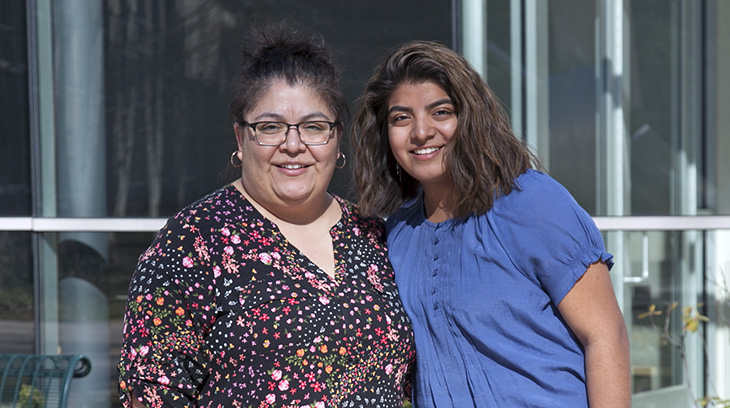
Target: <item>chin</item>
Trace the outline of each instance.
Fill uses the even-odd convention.
[[[309,199],[315,196],[317,194],[312,190],[307,191],[283,191],[278,193],[277,196],[283,201],[287,203],[294,204],[299,204],[305,202]]]

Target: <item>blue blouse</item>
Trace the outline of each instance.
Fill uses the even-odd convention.
[[[549,176],[530,169],[516,180],[517,189],[508,195],[497,198],[490,212],[461,221],[451,220],[436,224],[425,219],[422,195],[406,203],[387,220],[389,256],[396,273],[396,281],[402,301],[414,327],[417,356],[417,369],[413,384],[413,407],[587,407],[583,348],[559,314],[557,305],[594,261],[602,260],[612,267],[612,255],[605,252],[602,237],[591,218],[576,202],[566,189]]]

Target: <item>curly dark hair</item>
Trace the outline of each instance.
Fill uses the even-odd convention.
[[[419,182],[403,171],[398,174],[396,161],[389,147],[387,114],[389,98],[398,86],[405,83],[417,84],[430,81],[440,86],[454,103],[458,121],[454,137],[445,147],[444,156],[446,171],[453,189],[448,206],[454,217],[461,218],[488,212],[496,196],[509,194],[515,187],[514,181],[517,177],[538,164],[537,159],[513,133],[506,115],[498,99],[480,76],[462,56],[445,46],[434,42],[417,41],[407,43],[390,51],[378,66],[359,100],[352,131],[352,146],[355,156],[355,180],[361,211],[368,215],[389,215],[405,201],[418,195]]]
[[[335,116],[335,120],[341,128],[348,115],[348,104],[341,90],[339,82],[341,74],[325,44],[323,37],[317,33],[307,33],[296,27],[290,22],[285,21],[274,24],[268,24],[254,27],[249,39],[242,49],[242,67],[235,79],[235,95],[231,105],[231,112],[237,123],[241,124],[245,121],[244,117],[255,105],[272,83],[278,80],[286,80],[289,85],[302,84],[309,86],[323,99]]]

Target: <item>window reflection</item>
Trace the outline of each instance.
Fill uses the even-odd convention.
[[[99,407],[118,406],[116,365],[121,345],[122,320],[129,283],[139,255],[145,250],[154,237],[154,233],[105,233],[83,234],[65,233],[60,235],[57,247],[57,279],[54,286],[58,296],[58,325],[54,325],[53,316],[48,316],[44,323],[47,331],[58,327],[57,338],[59,349],[64,353],[83,353],[92,360],[92,375],[74,381],[70,401],[77,401],[69,406],[88,406]],[[106,243],[100,252],[99,245],[89,245],[90,241]]]
[[[681,314],[681,306],[696,306],[697,297],[688,292],[692,288],[681,285],[681,271],[673,266],[682,263],[681,246],[682,232],[626,232],[626,244],[630,267],[628,276],[624,277],[631,300],[631,307],[624,312],[631,323],[632,368],[634,381],[634,392],[648,391],[683,383],[684,379],[679,350],[674,341],[680,341],[683,336]],[[688,269],[685,274],[691,274]]]
[[[707,373],[718,373],[712,367],[717,357],[722,362],[728,345],[721,340],[727,339],[728,325],[727,312],[730,302],[727,267],[730,257],[722,248],[730,238],[730,231],[691,231],[651,231],[613,232],[607,233],[611,242],[618,242],[617,235],[623,239],[627,259],[618,261],[614,271],[619,285],[624,285],[624,314],[630,334],[633,383],[633,393],[645,394],[650,398],[671,394],[649,392],[674,389],[684,398],[695,399],[710,391],[702,380],[706,356],[711,363]],[[712,378],[708,378],[707,386],[712,386]]]
[[[34,303],[31,234],[26,232],[10,232],[0,231],[0,353],[32,353],[34,349]]]
[[[28,60],[26,34],[26,23],[25,2],[4,2],[0,16],[0,76],[0,132],[2,143],[0,150],[0,216],[14,216],[31,215],[31,200],[30,131],[30,122],[28,92]]]

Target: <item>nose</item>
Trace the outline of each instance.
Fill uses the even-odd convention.
[[[419,141],[424,141],[429,139],[433,137],[435,132],[433,124],[431,122],[430,118],[422,117],[415,117],[412,130],[412,139]]]
[[[285,133],[286,138],[284,142],[280,145],[280,149],[289,152],[300,152],[307,148],[305,144],[301,142],[299,130],[296,125],[289,125]],[[296,132],[291,132],[293,130]]]

